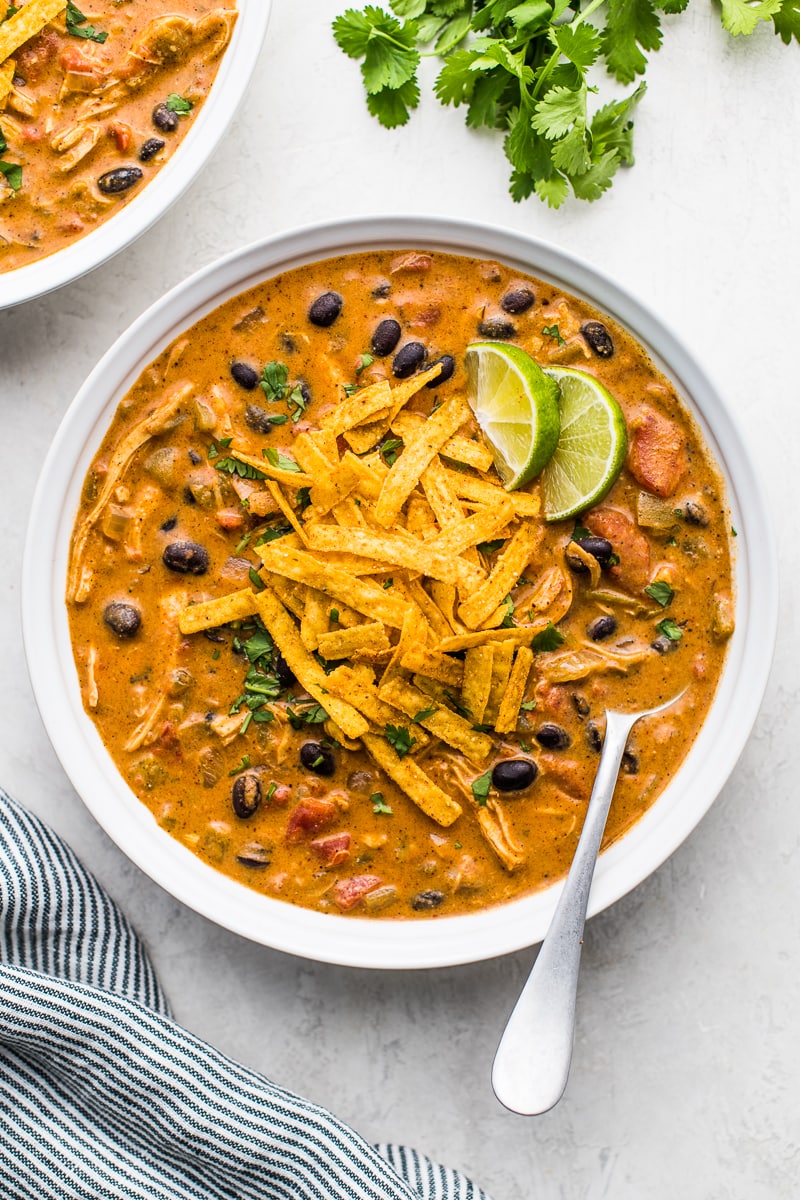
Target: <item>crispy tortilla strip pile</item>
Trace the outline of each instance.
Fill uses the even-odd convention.
[[[534,659],[532,640],[548,624],[548,597],[554,604],[561,592],[545,580],[536,592],[539,602],[529,624],[509,623],[508,597],[536,553],[541,539],[538,496],[531,492],[506,493],[499,484],[486,445],[476,438],[471,413],[463,397],[452,394],[428,417],[407,410],[408,401],[442,370],[438,365],[394,387],[383,381],[357,391],[320,417],[320,429],[298,434],[289,452],[265,460],[231,446],[227,453],[258,470],[248,502],[252,515],[282,514],[294,531],[257,547],[263,590],[249,588],[187,606],[179,624],[184,635],[258,614],[301,685],[327,712],[343,739],[360,740],[380,768],[432,819],[445,827],[458,818],[462,808],[425,770],[425,754],[434,748],[454,755],[469,773],[486,770],[495,737],[516,731]],[[301,511],[295,499],[300,486],[307,488],[307,506]],[[402,741],[386,735],[391,728],[403,730]]]
[[[2,64],[29,40],[37,34],[66,7],[66,0],[29,0],[4,22],[0,28],[0,64]]]

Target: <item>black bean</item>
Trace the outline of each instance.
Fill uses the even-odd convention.
[[[623,755],[621,762],[621,770],[627,774],[636,775],[639,771],[639,760],[637,755],[633,751],[626,750]]]
[[[268,848],[257,842],[251,842],[242,846],[237,855],[237,861],[249,867],[258,868],[268,867],[271,863],[271,852]]]
[[[300,747],[300,759],[303,766],[319,775],[328,777],[334,774],[336,765],[334,755],[330,748],[317,741],[307,741]]]
[[[707,527],[709,523],[709,519],[705,510],[699,503],[689,500],[684,507],[684,514],[687,524],[703,527]]]
[[[373,298],[380,299],[388,297],[391,291],[391,283],[388,281],[382,281],[371,292]]]
[[[126,166],[113,169],[101,175],[97,181],[97,185],[100,191],[108,195],[118,194],[127,191],[143,178],[143,173],[139,167]]]
[[[478,327],[478,331],[481,337],[492,339],[508,339],[513,338],[516,334],[516,328],[513,322],[508,321],[499,316],[489,316],[480,321]]]
[[[193,449],[190,448],[188,451],[188,456],[193,465],[198,465],[202,462],[202,458],[200,454]]]
[[[543,748],[557,750],[564,749],[570,746],[571,740],[569,733],[559,725],[552,723],[546,723],[540,727],[534,735],[537,741]]]
[[[499,791],[506,792],[522,790],[533,784],[538,774],[538,767],[532,759],[508,759],[500,762],[492,770],[492,783]]]
[[[445,354],[441,356],[429,365],[432,367],[440,363],[442,364],[442,369],[439,375],[426,384],[427,388],[432,389],[437,387],[451,378],[455,369],[455,359],[450,355]]]
[[[188,540],[169,543],[164,550],[162,560],[165,566],[172,571],[183,574],[201,575],[206,573],[210,564],[210,557],[208,552],[203,546]]]
[[[337,292],[331,291],[321,294],[312,304],[308,313],[308,317],[311,323],[319,327],[330,327],[341,313],[344,298]]]
[[[115,601],[108,604],[104,610],[103,615],[104,622],[118,637],[126,639],[133,638],[138,632],[141,626],[141,614],[136,607],[128,603]]]
[[[234,360],[230,366],[230,373],[235,382],[244,389],[248,391],[254,390],[257,386],[259,382],[259,372],[250,364],[240,360]]]
[[[411,899],[411,907],[416,911],[420,911],[431,910],[441,905],[446,898],[442,892],[434,890],[421,891]]]
[[[245,410],[244,418],[247,426],[254,432],[265,434],[270,433],[273,427],[272,417],[263,407],[256,405],[248,405]]]
[[[173,516],[165,521],[160,527],[160,531],[165,532],[169,532],[177,526],[178,521],[177,516]]]
[[[226,637],[216,629],[210,629],[202,630],[202,636],[213,643],[218,644],[226,644]]]
[[[595,558],[601,567],[606,567],[613,553],[613,547],[611,542],[604,538],[594,537],[583,537],[575,542],[583,551]],[[565,556],[570,569],[576,573],[588,573],[588,565],[576,554],[570,554],[571,543],[567,548]]]
[[[587,633],[590,638],[595,641],[601,641],[611,636],[616,633],[618,626],[616,618],[612,615],[603,615],[593,620],[587,627]]]
[[[593,352],[599,357],[607,359],[614,355],[614,344],[610,334],[604,324],[598,321],[587,321],[581,328],[581,332],[585,340]]]
[[[676,650],[678,646],[677,640],[673,640],[664,635],[660,635],[651,643],[651,647],[658,653],[662,655],[668,654]]]
[[[526,312],[534,303],[535,299],[534,294],[530,288],[523,286],[511,290],[504,295],[500,302],[502,308],[505,312],[516,315]]]
[[[259,776],[253,772],[247,772],[238,776],[234,781],[231,794],[232,806],[235,813],[238,817],[246,819],[254,815],[261,803],[263,794]]]
[[[586,740],[590,749],[597,753],[602,750],[603,740],[603,736],[598,725],[593,721],[589,721],[586,727]]]
[[[392,366],[393,374],[398,378],[406,378],[410,376],[417,370],[424,360],[427,352],[425,346],[418,342],[407,342],[400,350],[394,358]]]
[[[361,770],[357,770],[350,773],[347,778],[347,787],[349,790],[363,793],[370,793],[375,790],[376,780],[375,775],[370,772]]]
[[[393,318],[386,318],[380,322],[372,334],[371,343],[372,354],[378,357],[384,357],[394,351],[400,339],[402,331],[399,322]]]
[[[295,352],[297,348],[295,340],[291,333],[283,331],[280,336],[282,346],[285,351],[290,354]]]
[[[179,122],[179,116],[169,108],[165,102],[161,102],[155,106],[152,112],[152,121],[154,126],[163,132],[173,132],[177,129]]]
[[[571,697],[572,702],[579,719],[583,720],[590,713],[590,706],[585,697],[578,693],[573,693]]]
[[[149,162],[166,144],[163,139],[153,137],[146,140],[139,151],[138,157],[141,162]]]
[[[282,654],[276,650],[273,655],[273,670],[280,684],[282,689],[289,688],[295,681],[295,676]]]

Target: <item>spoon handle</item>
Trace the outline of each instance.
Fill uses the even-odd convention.
[[[557,1103],[565,1090],[572,1054],[576,998],[584,923],[595,865],[629,731],[642,714],[608,713],[601,757],[578,846],[557,907],[531,973],[508,1022],[493,1062],[492,1083],[495,1095],[505,1107],[524,1116],[545,1113]]]

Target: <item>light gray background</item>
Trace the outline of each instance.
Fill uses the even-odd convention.
[[[404,1141],[472,1174],[498,1200],[685,1200],[794,1198],[800,1173],[798,856],[800,745],[797,729],[797,376],[799,245],[800,46],[785,47],[764,27],[755,38],[733,42],[722,33],[715,8],[697,0],[683,17],[666,19],[666,47],[650,61],[649,91],[637,117],[637,163],[600,202],[550,212],[535,200],[516,207],[507,194],[499,139],[466,131],[461,112],[442,109],[430,94],[404,132],[386,133],[365,113],[357,67],[334,47],[328,25],[345,0],[277,0],[257,76],[221,150],[179,206],[126,253],[69,289],[0,315],[0,415],[2,419],[0,782],[59,830],[120,901],[146,939],[181,1022],[284,1086],[326,1104],[370,1139]],[[784,594],[778,652],[761,717],[730,783],[698,830],[657,874],[587,928],[574,1068],[565,1099],[553,1113],[535,1120],[511,1116],[493,1099],[488,1072],[501,1027],[533,958],[533,950],[471,967],[413,974],[375,974],[315,965],[248,944],[179,906],[130,864],[86,813],[50,749],[34,705],[21,646],[18,585],[27,509],[44,452],[69,401],[97,358],[147,305],[195,269],[247,241],[319,218],[397,211],[449,214],[496,222],[536,234],[589,258],[647,301],[687,342],[728,397],[761,468],[780,547]]]

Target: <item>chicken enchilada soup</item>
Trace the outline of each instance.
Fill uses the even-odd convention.
[[[124,778],[164,829],[216,869],[267,895],[321,911],[394,918],[430,917],[476,910],[542,888],[566,873],[580,832],[604,736],[604,711],[652,707],[686,689],[677,704],[633,733],[624,759],[604,843],[618,839],[657,798],[686,755],[714,696],[733,624],[731,531],[721,477],[687,408],[630,334],[582,301],[498,263],[413,250],[363,253],[311,264],[268,280],[219,307],[165,349],[125,396],[88,473],[73,535],[66,599],[84,705]]]
[[[0,272],[11,271],[50,254],[85,235],[137,194],[175,151],[212,85],[221,55],[230,41],[237,15],[234,0],[174,0],[167,9],[155,0],[110,0],[90,8],[56,0],[29,0],[0,10],[0,102]]]

